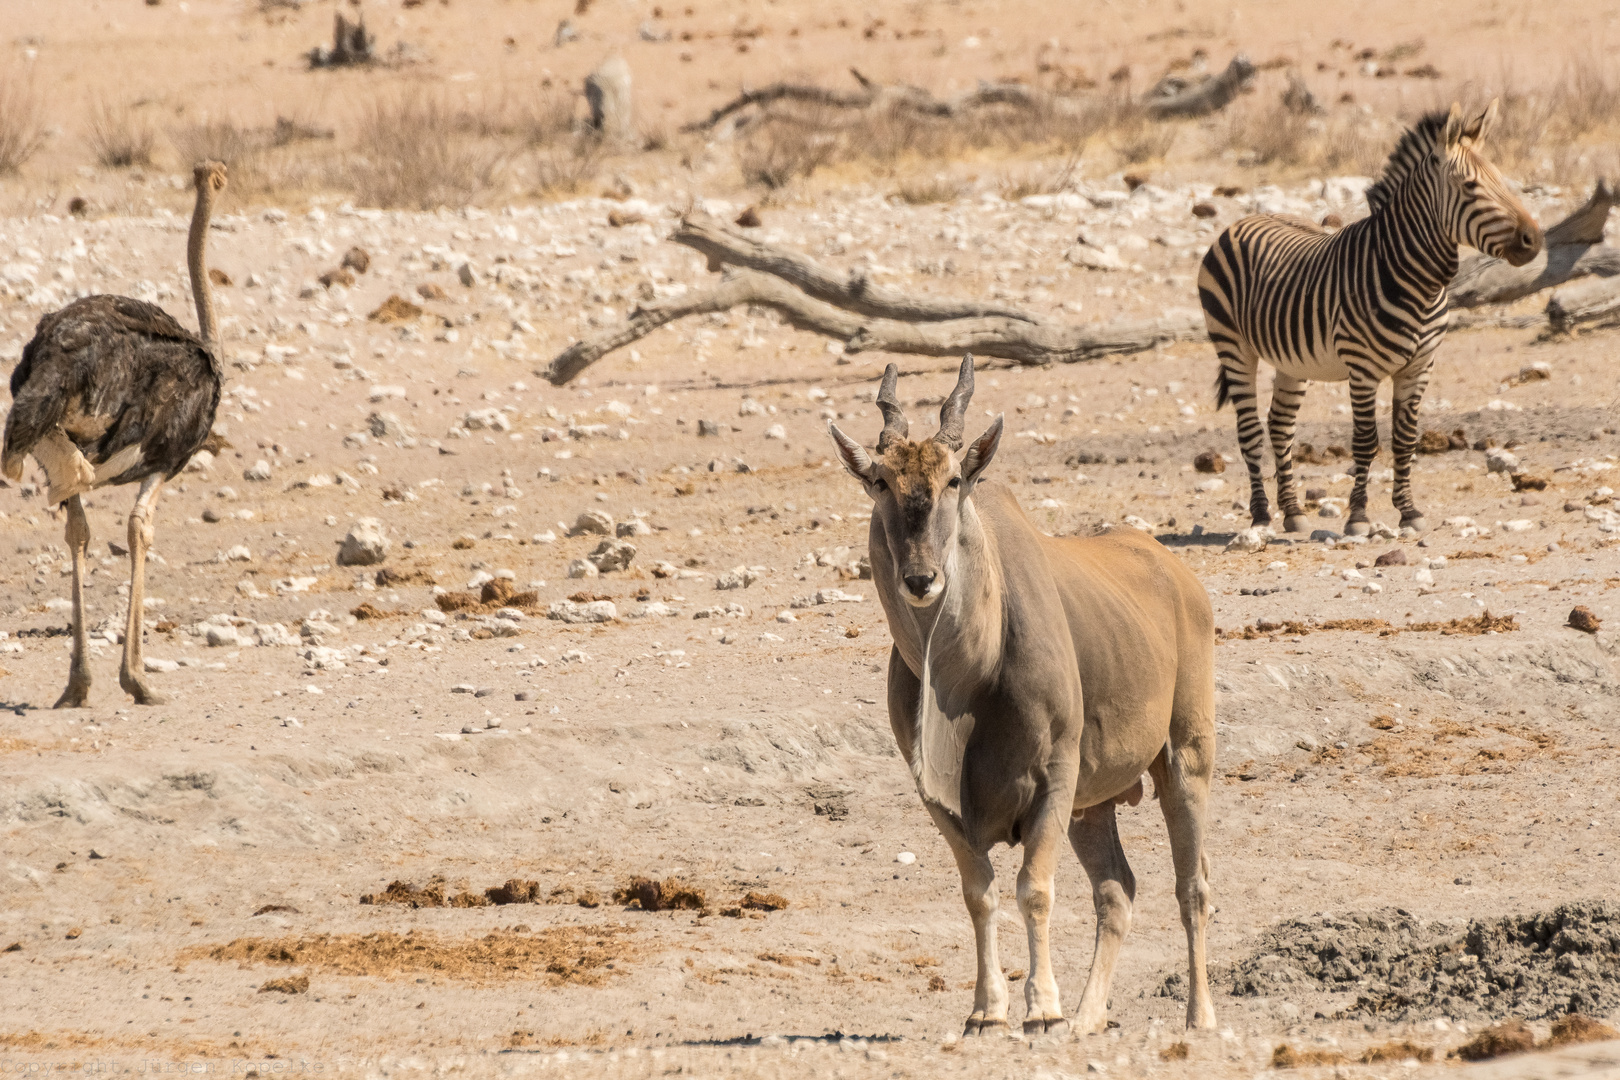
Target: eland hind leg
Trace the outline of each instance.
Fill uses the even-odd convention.
[[[161,478],[154,475],[144,479],[128,519],[128,538],[131,573],[129,608],[127,617],[123,659],[120,670],[120,685],[139,705],[163,705],[167,699],[151,689],[145,679],[143,649],[144,599],[144,577],[146,556],[154,536],[152,521],[154,510],[153,503],[162,483]]]
[[[72,650],[68,685],[55,704],[55,708],[78,708],[87,705],[92,681],[88,664],[83,583],[86,570],[86,554],[90,536],[87,520],[80,496],[75,495],[66,501],[66,517],[65,538],[71,555],[72,569]]]
[[[1187,940],[1189,969],[1186,1023],[1189,1029],[1214,1027],[1216,1021],[1206,970],[1206,931],[1212,905],[1208,857],[1204,849],[1210,783],[1213,770],[1213,730],[1206,736],[1179,731],[1173,722],[1171,743],[1155,760],[1150,769],[1167,827],[1175,873],[1178,905]]]
[[[1071,843],[1091,882],[1096,913],[1096,935],[1093,961],[1074,1022],[1075,1029],[1082,1033],[1103,1032],[1107,1022],[1107,1001],[1118,956],[1131,924],[1136,882],[1120,843],[1113,802],[1108,802],[1085,810],[1071,821],[1068,832]]]

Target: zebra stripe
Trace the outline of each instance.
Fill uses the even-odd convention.
[[[1418,410],[1429,379],[1432,358],[1448,327],[1448,284],[1458,268],[1458,246],[1465,243],[1518,267],[1542,249],[1542,231],[1491,163],[1477,151],[1497,114],[1497,102],[1469,124],[1458,107],[1425,116],[1397,142],[1380,180],[1368,188],[1369,216],[1335,231],[1289,215],[1254,215],[1238,221],[1217,238],[1202,262],[1197,290],[1220,365],[1216,383],[1217,408],[1232,403],[1251,488],[1250,510],[1256,526],[1272,521],[1261,469],[1267,430],[1276,464],[1277,502],[1289,532],[1308,527],[1294,484],[1292,458],[1296,416],[1311,381],[1349,381],[1354,425],[1354,481],[1347,532],[1364,535],[1371,531],[1366,509],[1368,474],[1379,445],[1376,411],[1377,388],[1386,377],[1393,382],[1394,501],[1404,530],[1427,527],[1412,497],[1409,473],[1418,438]],[[1277,372],[1266,424],[1259,417],[1258,369],[1263,359]]]

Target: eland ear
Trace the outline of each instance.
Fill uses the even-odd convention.
[[[1463,137],[1465,125],[1464,116],[1460,104],[1453,102],[1444,125],[1440,147],[1447,151],[1454,149],[1459,145]]]
[[[833,441],[841,464],[847,471],[864,485],[870,485],[876,475],[874,463],[864,448],[855,440],[849,437],[829,421],[828,430]]]
[[[977,481],[996,453],[1004,427],[1004,414],[998,414],[988,429],[970,444],[961,461],[961,469],[964,488],[969,488]]]
[[[1499,99],[1493,99],[1484,112],[1465,127],[1462,133],[1463,144],[1477,148],[1484,140],[1498,118],[1499,110]]]

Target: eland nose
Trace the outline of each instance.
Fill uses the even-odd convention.
[[[930,573],[925,575],[909,575],[904,577],[904,584],[914,597],[920,599],[927,595],[938,574]]]

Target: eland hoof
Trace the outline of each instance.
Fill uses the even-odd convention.
[[[1005,1019],[987,1019],[980,1017],[970,1017],[965,1025],[963,1033],[965,1037],[978,1036],[988,1036],[1009,1033],[1009,1025]]]
[[[1306,533],[1312,531],[1310,520],[1305,514],[1287,514],[1285,518],[1285,531],[1289,533]]]
[[[1355,536],[1369,536],[1372,530],[1371,522],[1364,520],[1352,521],[1347,524],[1344,531],[1346,535]]]
[[[76,685],[70,684],[55,703],[53,709],[78,708],[88,707],[89,685]]]
[[[1026,1019],[1023,1023],[1023,1034],[1028,1035],[1035,1035],[1044,1034],[1059,1035],[1067,1033],[1070,1029],[1070,1023],[1065,1017],[1059,1017]]]

